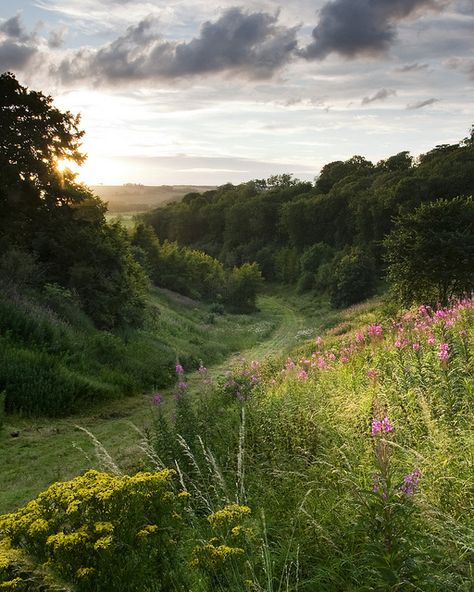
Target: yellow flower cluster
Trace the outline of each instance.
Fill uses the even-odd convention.
[[[35,500],[16,512],[0,517],[0,537],[10,541],[13,546],[21,547],[47,565],[62,578],[72,581],[79,590],[108,590],[110,578],[120,579],[122,574],[132,574],[136,566],[148,564],[155,569],[160,560],[160,553],[166,553],[176,539],[176,527],[180,509],[189,496],[188,492],[174,493],[174,471],[144,472],[131,476],[117,476],[92,470],[70,481],[55,483]],[[0,552],[0,589],[16,590],[17,583],[8,571],[8,557]],[[118,547],[132,550],[125,554],[115,552]],[[136,546],[137,538],[142,542]]]
[[[208,520],[214,529],[230,528],[247,516],[250,515],[251,511],[249,507],[236,504],[230,504],[224,508],[208,516]]]
[[[244,549],[235,547],[230,547],[226,545],[220,545],[216,546],[212,541],[204,545],[199,545],[194,548],[192,553],[191,566],[202,568],[207,571],[214,571],[221,568],[225,562],[229,560],[230,558],[244,554]]]

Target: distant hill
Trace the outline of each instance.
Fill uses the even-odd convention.
[[[168,202],[179,201],[185,194],[193,192],[203,192],[216,188],[213,186],[171,185],[149,186],[138,184],[128,183],[120,186],[106,185],[95,185],[90,188],[102,199],[108,203],[108,208],[110,213],[120,213],[145,211]]]

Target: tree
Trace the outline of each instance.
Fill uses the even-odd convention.
[[[388,267],[387,272],[394,291],[404,304],[410,304],[414,302],[439,303],[446,303],[451,296],[459,296],[474,289],[474,203],[472,197],[459,197],[451,200],[443,199],[421,205],[415,210],[397,219],[394,229],[384,242]]]
[[[136,324],[142,317],[146,279],[143,271],[133,259],[129,238],[119,226],[107,224],[105,217],[106,205],[85,186],[76,182],[74,174],[70,171],[60,172],[58,160],[67,160],[81,165],[86,156],[79,149],[84,132],[79,129],[79,117],[55,108],[51,97],[21,86],[11,72],[0,75],[0,251],[5,252],[9,250],[29,254],[41,270],[43,284],[54,283],[76,292],[83,307],[99,327],[109,329],[125,324]]]
[[[372,257],[365,251],[357,247],[352,247],[338,255],[335,259],[332,266],[332,274],[330,282],[330,296],[331,304],[336,307],[345,307],[363,300],[373,295],[375,284],[375,266]]]
[[[84,132],[79,129],[80,115],[75,116],[68,112],[62,112],[53,106],[53,99],[40,92],[32,91],[20,85],[13,74],[5,73],[0,76],[0,127],[2,131],[0,139],[0,172],[3,186],[6,180],[8,185],[26,181],[38,189],[48,190],[61,178],[57,166],[58,160],[66,160],[80,164],[85,160],[85,156],[79,149]]]
[[[263,284],[263,279],[259,268],[256,263],[246,263],[239,267],[235,267],[230,274],[228,281],[226,301],[235,312],[252,312],[256,310],[256,296],[261,289]]]

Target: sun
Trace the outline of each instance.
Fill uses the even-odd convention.
[[[67,159],[57,159],[55,163],[55,167],[58,172],[62,173],[68,170],[75,174],[79,173],[80,169],[79,165],[75,162],[71,160]]]

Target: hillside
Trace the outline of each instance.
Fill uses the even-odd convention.
[[[133,183],[117,186],[101,185],[91,186],[91,190],[105,202],[107,203],[110,214],[131,213],[143,212],[161,205],[175,201],[179,201],[185,194],[208,191],[215,187],[207,186],[177,185],[146,186]]]
[[[123,406],[124,419],[150,417],[141,437],[124,420],[119,432],[116,407],[93,419],[81,418],[105,446],[89,466],[104,466],[109,475],[90,472],[70,482],[53,486],[32,505],[0,520],[0,527],[33,558],[49,558],[50,569],[86,591],[91,584],[104,591],[110,583],[105,576],[112,567],[120,577],[113,590],[148,590],[151,583],[173,590],[289,590],[378,590],[467,591],[471,590],[474,495],[472,479],[472,425],[474,410],[472,395],[473,299],[467,299],[436,310],[426,307],[410,310],[391,320],[377,304],[347,310],[329,321],[330,329],[317,335],[324,325],[299,317],[299,343],[286,353],[261,360],[239,358],[228,372],[203,368],[193,375],[177,364],[175,388],[145,401],[146,414]],[[74,464],[74,454],[67,444],[72,424],[60,423],[54,437],[44,428],[28,438],[43,458],[54,441]],[[142,515],[151,535],[157,523],[165,526],[160,539],[148,538],[125,563],[116,564],[113,551],[143,529]],[[25,571],[24,560],[7,551],[5,565],[11,576]],[[272,305],[272,313],[280,310],[286,320],[292,298],[287,294],[285,307]],[[90,451],[87,437],[77,431],[73,439]],[[125,478],[121,472],[135,469],[156,471]],[[175,467],[178,473],[170,490],[172,475],[162,468]],[[60,558],[67,548],[73,550],[65,565]],[[158,573],[150,571],[155,562],[164,563]],[[290,340],[278,344],[283,350],[292,344]],[[260,353],[270,353],[264,343]],[[141,570],[131,569],[139,561]]]

